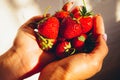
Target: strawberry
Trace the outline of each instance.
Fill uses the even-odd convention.
[[[81,34],[81,35],[77,37],[72,40],[72,45],[76,50],[80,51],[83,47],[85,43],[86,38],[87,40],[87,35],[85,34]]]
[[[69,11],[73,5],[73,2],[68,2],[61,8],[63,9],[55,13],[55,17],[56,17],[61,21],[65,18],[69,16],[70,15]]]
[[[85,33],[89,32],[92,28],[93,27],[93,23],[92,12],[91,11],[89,12],[87,11],[85,1],[83,0],[84,5],[80,11],[81,18],[80,16],[79,20],[83,31],[81,32]]]
[[[81,15],[80,14],[81,6],[77,6],[73,8],[71,12],[72,16],[75,18],[80,18]]]
[[[91,30],[93,26],[93,21],[92,14],[91,10],[89,13],[86,8],[85,1],[83,0],[84,6],[77,6],[71,11],[72,15],[73,19],[74,17],[78,22],[79,20],[79,22],[81,25],[82,29],[82,33],[87,33]]]
[[[50,48],[51,50],[54,45],[56,41],[57,35],[58,37],[59,26],[59,22],[57,18],[55,17],[43,17],[43,19],[41,19],[38,23],[38,31],[36,31],[38,44],[39,44],[40,48],[46,51],[50,50]]]
[[[60,35],[66,39],[71,39],[80,35],[82,31],[81,26],[78,22],[77,24],[77,21],[72,19],[71,17],[68,17],[64,19],[61,24],[60,31]]]
[[[71,43],[66,41],[62,41],[64,42],[59,43],[56,48],[56,54],[59,58],[63,58],[68,56],[74,53],[75,51],[75,49],[71,48]]]
[[[78,13],[80,10],[81,6],[75,6],[71,11],[72,14]]]
[[[57,12],[56,12],[54,16],[56,17],[61,21],[65,18],[69,16],[69,12],[67,11],[59,11]]]
[[[58,35],[59,27],[59,22],[57,18],[55,17],[50,17],[45,20],[41,20],[38,25],[38,30],[39,34],[47,38],[54,39],[56,39]]]
[[[80,21],[82,29],[82,33],[86,33],[90,31],[92,29],[93,25],[93,18],[88,16],[86,17],[81,17],[79,21]]]

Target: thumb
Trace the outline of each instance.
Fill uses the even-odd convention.
[[[93,50],[90,55],[92,54],[94,57],[95,58],[101,60],[103,60],[104,59],[108,52],[108,47],[105,40],[106,40],[105,31],[104,24],[102,16],[98,15],[94,16],[94,24],[93,31],[93,35],[96,39],[96,45],[94,49]]]
[[[93,33],[94,37],[96,37],[101,34],[102,35],[103,35],[104,40],[107,40],[107,34],[105,32],[104,22],[102,16],[98,15],[94,16],[93,21],[94,23],[93,27],[94,25],[93,29]]]
[[[94,22],[93,28],[93,32],[94,36],[96,36],[100,34],[103,34],[101,35],[105,34],[104,24],[102,16],[98,15],[95,15],[93,19],[93,24]]]

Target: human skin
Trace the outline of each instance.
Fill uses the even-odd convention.
[[[29,25],[30,23],[35,22],[41,19],[42,16],[36,16],[34,17],[29,20],[19,28],[18,32],[12,46],[11,47],[11,48],[2,55],[0,57],[0,79],[3,80],[20,80],[27,77],[31,76],[31,75],[41,71],[41,70],[45,65],[54,60],[55,60],[55,56],[53,54],[49,53],[43,52],[42,48],[41,50],[36,40],[35,34],[33,28],[30,27],[33,27]]]

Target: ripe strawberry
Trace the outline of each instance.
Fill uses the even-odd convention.
[[[78,22],[77,24],[77,21],[72,19],[71,17],[68,17],[64,19],[61,24],[60,31],[60,35],[65,38],[67,39],[71,39],[80,35],[82,31],[81,26]]]
[[[90,31],[92,29],[93,25],[93,18],[88,16],[86,17],[81,17],[80,20],[79,19],[82,29],[82,33],[86,33]]]
[[[48,38],[49,39],[56,39],[58,35],[59,27],[59,22],[57,18],[55,17],[50,17],[44,20],[41,20],[41,22],[39,22],[38,26],[38,30],[39,34],[43,36],[44,37]]]
[[[81,34],[81,35],[77,37],[72,40],[72,45],[76,50],[80,51],[83,47],[85,43],[85,41],[87,37],[87,35],[85,34]]]
[[[59,26],[59,22],[57,18],[55,17],[45,17],[39,21],[38,24],[38,31],[36,32],[37,36],[37,40],[40,47],[42,49],[46,51],[50,50],[50,48],[51,50],[56,41],[57,35],[58,37]]]
[[[93,23],[92,12],[88,12],[86,8],[85,1],[83,0],[84,6],[77,6],[71,11],[72,15],[72,17],[76,19],[76,20],[80,22],[82,29],[82,33],[88,33],[92,28],[93,27]]]
[[[81,6],[75,6],[71,11],[72,15],[73,14],[80,12]]]
[[[80,11],[82,7],[81,6],[77,6],[73,8],[71,12],[71,13],[73,17],[78,19],[79,17],[80,19],[81,14],[80,16]]]
[[[54,16],[56,17],[61,21],[65,18],[69,16],[69,12],[67,11],[59,11],[57,12],[56,12]]]
[[[86,33],[88,32],[92,29],[93,25],[92,12],[91,11],[89,12],[87,11],[85,1],[83,0],[84,5],[80,11],[81,18],[80,16],[79,20],[81,25],[83,31],[81,32]]]
[[[66,41],[62,41],[64,42],[59,43],[56,48],[56,54],[59,58],[63,58],[68,56],[74,53],[75,51],[75,49],[71,48],[71,43]]]
[[[55,13],[55,17],[56,17],[61,21],[65,18],[69,16],[70,15],[69,11],[73,5],[73,2],[68,2],[61,8],[63,9]]]

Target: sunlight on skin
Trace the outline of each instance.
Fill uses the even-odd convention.
[[[119,22],[120,22],[120,0],[117,2],[117,3],[116,16],[116,21]]]
[[[83,4],[82,0],[63,0],[63,4],[66,2],[70,1],[74,2],[74,6],[83,6]],[[88,10],[91,10],[92,8],[90,4],[89,5],[89,0],[87,0],[85,1],[87,5],[86,6]]]
[[[28,78],[24,79],[25,80],[38,80],[38,78],[40,74],[41,73],[38,73]]]

